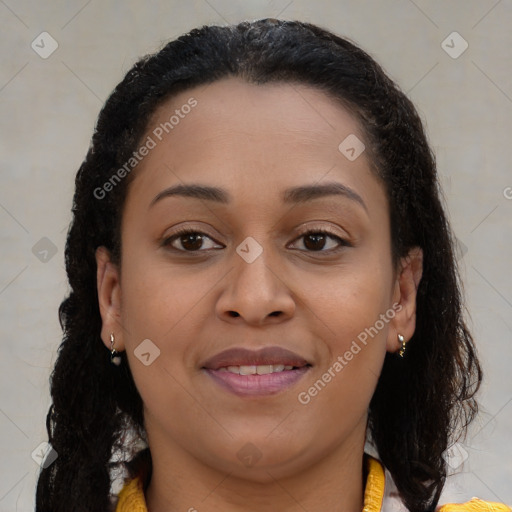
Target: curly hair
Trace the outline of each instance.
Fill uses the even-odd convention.
[[[306,84],[320,89],[354,113],[364,130],[373,171],[383,184],[390,208],[392,256],[395,263],[415,246],[423,249],[423,273],[417,293],[417,325],[403,361],[388,352],[369,410],[368,434],[386,468],[391,472],[403,502],[411,512],[434,511],[448,474],[443,454],[453,440],[460,439],[479,409],[474,397],[483,376],[472,337],[463,317],[462,290],[454,250],[454,240],[442,203],[435,162],[420,117],[410,100],[367,53],[351,42],[311,23],[266,19],[226,26],[201,26],[165,45],[160,51],[139,60],[116,87],[101,110],[87,154],[76,175],[72,222],[68,232],[64,258],[71,291],[58,310],[64,337],[50,378],[52,403],[46,419],[49,442],[59,455],[55,462],[40,472],[36,495],[36,512],[84,511],[104,512],[113,508],[112,470],[128,467],[130,445],[125,438],[130,427],[139,439],[145,439],[143,405],[124,353],[119,368],[111,364],[100,335],[102,325],[97,294],[95,249],[102,245],[109,249],[115,262],[121,264],[120,226],[126,192],[136,169],[100,200],[95,193],[134,153],[148,127],[151,116],[164,101],[182,91],[226,77],[238,77],[255,84],[278,82]],[[146,471],[151,471],[151,456],[148,447],[131,460],[142,461]],[[126,456],[114,461],[116,449]]]

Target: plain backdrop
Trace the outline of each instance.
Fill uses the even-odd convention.
[[[166,41],[202,24],[224,24],[270,16],[311,21],[355,41],[377,59],[418,107],[437,157],[446,204],[459,244],[469,319],[485,370],[485,379],[480,396],[482,410],[466,441],[453,448],[449,462],[457,472],[449,480],[441,501],[465,501],[473,496],[512,503],[512,366],[512,148],[512,2],[508,0],[414,0],[358,1],[257,0],[133,1],[68,0],[64,1],[0,0],[0,37],[2,56],[0,71],[0,216],[1,240],[0,293],[0,430],[0,511],[32,511],[38,466],[31,454],[47,439],[44,424],[49,401],[49,375],[61,337],[56,311],[67,290],[63,253],[74,185],[74,176],[87,150],[97,114],[112,89],[140,56],[158,49]]]

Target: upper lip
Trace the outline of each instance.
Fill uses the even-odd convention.
[[[270,346],[257,350],[250,350],[245,348],[239,347],[232,348],[222,351],[206,361],[201,367],[208,369],[217,370],[220,368],[231,366],[274,365],[280,365],[302,367],[310,364],[307,360],[295,353],[282,347],[274,346]]]

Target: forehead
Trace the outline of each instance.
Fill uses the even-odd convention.
[[[227,136],[233,146],[251,137],[260,143],[267,142],[279,146],[284,143],[302,142],[306,145],[319,145],[328,146],[337,151],[339,142],[349,135],[354,133],[360,139],[364,138],[358,122],[341,104],[322,90],[303,84],[283,82],[274,82],[262,84],[251,84],[239,78],[230,77],[180,93],[161,105],[150,120],[147,131],[158,139],[174,136],[174,140],[200,136],[205,143],[221,144]],[[251,145],[243,145],[245,151],[250,150]],[[192,108],[188,108],[191,103],[196,105]],[[252,146],[256,152],[258,147]]]
[[[347,186],[363,189],[363,194],[380,193],[364,150],[357,159],[351,160],[339,149],[344,140],[364,141],[364,135],[357,120],[338,102],[321,90],[301,84],[278,82],[262,84],[250,84],[238,78],[227,78],[209,84],[192,88],[173,97],[160,105],[149,121],[143,141],[151,140],[151,148],[136,169],[132,186],[137,189],[137,196],[157,193],[162,189],[176,183],[199,182],[229,188],[237,198],[267,197],[291,186],[340,178]]]

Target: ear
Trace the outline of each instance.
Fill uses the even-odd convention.
[[[121,290],[118,266],[111,262],[111,256],[109,252],[105,247],[102,246],[97,248],[95,255],[97,266],[97,289],[100,312],[102,319],[101,339],[110,351],[111,345],[110,338],[110,334],[113,333],[115,338],[115,350],[121,351],[125,349],[124,345],[120,306],[121,306]]]
[[[390,328],[388,332],[387,347],[387,351],[392,352],[396,352],[401,348],[401,344],[398,340],[398,334],[402,335],[407,343],[410,340],[414,333],[416,325],[416,300],[418,287],[422,276],[423,268],[423,251],[418,247],[413,247],[405,257],[401,258],[394,287],[392,303],[396,312],[394,317],[390,322]]]

